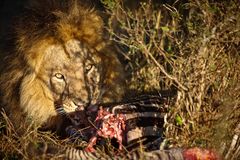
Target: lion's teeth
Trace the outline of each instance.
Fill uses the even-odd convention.
[[[64,110],[68,113],[73,112],[79,107],[77,106],[72,102],[71,101],[69,105],[64,104],[63,106]]]

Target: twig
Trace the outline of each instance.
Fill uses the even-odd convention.
[[[144,52],[148,54],[149,56],[157,66],[162,72],[163,74],[164,72],[165,76],[172,80],[176,83],[177,83],[179,87],[185,91],[189,90],[188,89],[188,88],[179,82],[176,77],[174,77],[171,75],[167,73],[167,72],[162,65],[157,62],[157,61],[149,51],[143,43],[142,41],[138,41],[138,42],[141,46],[143,48]]]

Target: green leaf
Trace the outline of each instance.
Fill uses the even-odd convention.
[[[178,115],[177,115],[175,119],[175,120],[177,124],[177,125],[182,126],[183,125],[183,121],[181,117]]]
[[[165,27],[161,27],[162,31],[167,32],[170,30],[167,26],[163,26]]]

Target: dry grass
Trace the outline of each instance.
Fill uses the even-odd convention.
[[[4,112],[2,112],[2,117],[0,127],[0,137],[1,141],[0,146],[0,158],[3,159],[43,159],[56,158],[61,155],[58,152],[58,150],[54,150],[50,151],[48,146],[49,144],[57,146],[61,146],[62,144],[67,145],[65,142],[58,139],[53,134],[46,132],[40,132],[35,129],[32,129],[30,125],[24,132],[20,134],[16,132],[13,126],[8,118]]]
[[[223,1],[219,2],[209,1],[191,0],[187,3],[177,1],[171,5],[151,5],[151,3],[142,3],[138,9],[129,10],[123,6],[123,4],[116,0],[102,0],[108,9],[108,13],[111,15],[108,28],[111,35],[112,40],[118,44],[118,49],[124,56],[126,60],[126,70],[129,74],[128,81],[129,89],[140,92],[174,88],[178,90],[178,97],[168,114],[165,127],[166,128],[165,135],[170,147],[174,146],[185,147],[197,146],[207,148],[212,148],[222,155],[223,159],[237,159],[240,155],[240,87],[239,83],[240,79],[240,56],[239,52],[240,48],[240,19],[239,4],[238,0]],[[47,133],[42,133],[35,130],[28,130],[23,136],[19,136],[14,129],[5,115],[0,124],[1,139],[0,148],[1,158],[10,159],[31,159],[31,151],[29,154],[29,146],[39,148],[38,144],[47,143],[52,143],[63,147],[67,145],[72,145],[63,141],[55,139],[53,134]],[[43,154],[39,159],[46,159],[47,154]]]
[[[194,0],[187,3],[177,1],[171,5],[166,4],[162,5],[147,3],[140,4],[140,7],[130,11],[126,8],[119,1],[109,0],[104,1],[109,7],[109,12],[112,17],[112,21],[109,28],[113,40],[120,45],[119,49],[127,60],[126,70],[130,75],[129,85],[133,90],[141,92],[161,89],[178,88],[178,96],[175,105],[172,107],[167,119],[165,134],[171,146],[189,147],[194,146],[213,148],[228,159],[233,159],[240,155],[240,140],[233,141],[232,149],[228,149],[234,136],[239,136],[239,131],[236,131],[237,126],[240,122],[240,87],[239,83],[240,77],[240,56],[239,51],[240,47],[240,17],[238,1],[224,1],[218,2],[203,0],[205,1]]]

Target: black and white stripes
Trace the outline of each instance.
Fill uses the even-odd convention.
[[[144,145],[152,141],[163,138],[163,133],[164,117],[169,108],[169,97],[165,95],[157,94],[159,95],[142,95],[123,103],[106,105],[105,108],[110,112],[114,114],[124,114],[126,118],[126,128],[123,141],[125,146],[129,149],[136,147],[140,142]]]
[[[152,151],[148,152],[137,150],[130,152],[122,154],[118,154],[114,155],[113,156],[104,154],[101,152],[97,152],[93,153],[84,151],[85,150],[80,150],[73,148],[67,148],[65,151],[64,158],[70,160],[137,160],[142,159],[161,160],[183,160],[183,151],[182,149],[178,149],[160,150]]]
[[[126,128],[124,131],[123,139],[123,143],[125,147],[129,152],[116,156],[112,157],[108,155],[103,155],[103,153],[97,151],[93,153],[82,150],[71,148],[65,149],[65,156],[69,159],[73,160],[86,159],[138,159],[142,158],[153,159],[167,159],[165,160],[183,159],[181,151],[172,150],[165,151],[159,150],[161,142],[164,138],[163,131],[164,133],[164,117],[169,109],[170,104],[175,96],[169,96],[169,94],[156,94],[154,95],[142,95],[128,100],[124,102],[112,104],[103,104],[99,105],[109,112],[115,114],[123,114],[126,118]],[[57,111],[62,115],[66,114],[62,108],[58,106]],[[79,135],[75,138],[83,138],[76,130],[74,127],[74,136]],[[139,146],[139,145],[144,146],[142,151],[136,150]],[[72,133],[71,129],[67,132]]]

